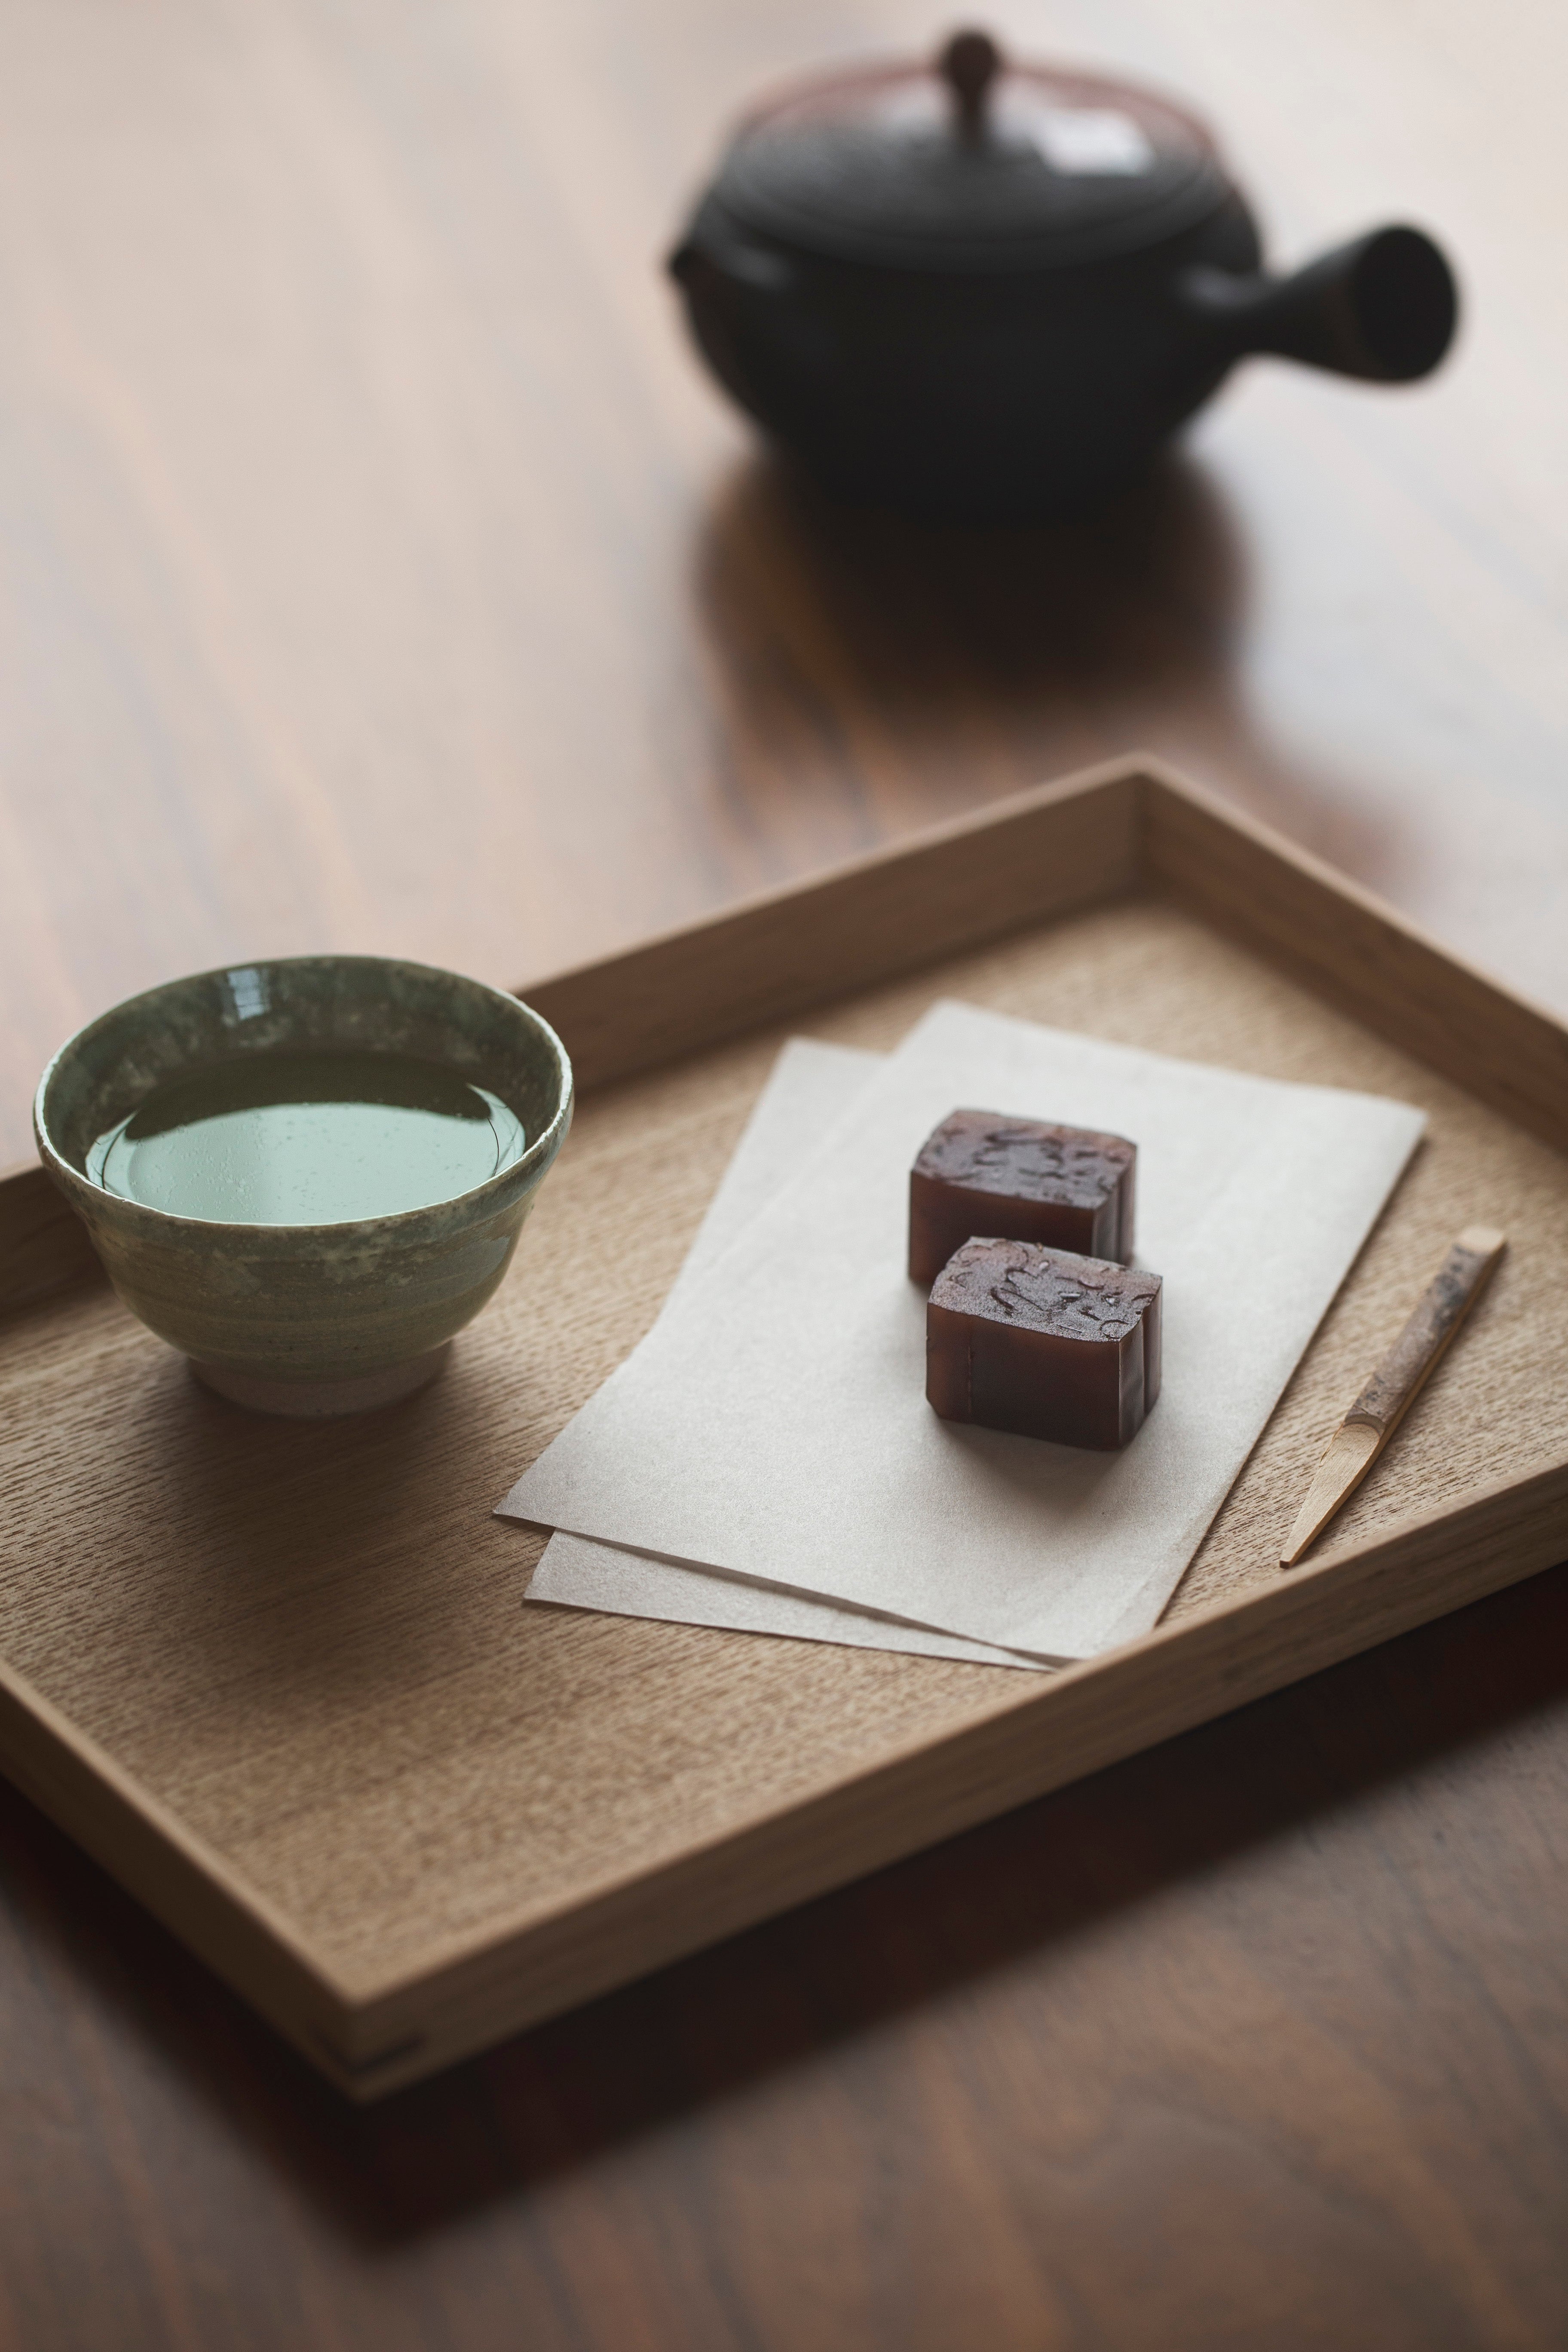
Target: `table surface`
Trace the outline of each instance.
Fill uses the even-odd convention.
[[[728,115],[761,84],[825,58],[923,43],[933,23],[887,0],[518,7],[513,0],[0,1],[0,1161],[26,1155],[29,1091],[50,1046],[112,999],[186,968],[320,946],[400,952],[515,983],[1102,755],[1152,747],[1336,862],[1523,991],[1568,1010],[1568,466],[1564,466],[1568,18],[1511,0],[1480,17],[1454,0],[1066,0],[994,12],[1016,47],[1107,62],[1186,92],[1216,119],[1282,258],[1387,216],[1427,222],[1451,244],[1467,289],[1462,345],[1430,386],[1388,394],[1262,363],[1240,373],[1154,480],[1094,521],[1048,532],[936,533],[832,510],[774,467],[697,371],[657,265]],[[1560,1951],[1568,1711],[1568,1570],[1555,1572],[637,1986],[365,2115],[350,2111],[20,1799],[0,1792],[0,2345],[30,2352],[511,2346],[540,2352],[1104,2347],[1559,2346],[1568,2336],[1568,2015]]]

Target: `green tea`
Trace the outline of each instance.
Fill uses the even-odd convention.
[[[392,1215],[447,1201],[469,1191],[521,1157],[528,1142],[521,1122],[498,1097],[443,1065],[400,1053],[279,1050],[247,1053],[157,1087],[129,1117],[100,1136],[86,1157],[88,1178],[120,1197],[187,1219],[256,1224],[322,1224]]]

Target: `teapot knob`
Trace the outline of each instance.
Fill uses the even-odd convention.
[[[998,47],[984,31],[967,29],[954,34],[944,46],[937,60],[937,70],[947,82],[956,101],[960,129],[968,137],[977,137],[984,130],[986,100],[990,86],[1004,66]]]

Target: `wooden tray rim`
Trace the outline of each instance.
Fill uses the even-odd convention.
[[[6,1773],[353,2096],[375,2097],[475,2048],[1553,1563],[1568,1552],[1568,1445],[1528,1469],[1268,1583],[1219,1600],[1040,1683],[981,1721],[906,1745],[645,1871],[623,1874],[545,1912],[531,1906],[455,1939],[439,1959],[367,1995],[333,1973],[289,1919],[16,1671],[0,1660],[0,1761]],[[1030,792],[521,991],[570,1038],[584,1092],[673,1062],[979,945],[1153,884],[1556,1147],[1568,1150],[1568,1026],[1452,955],[1376,898],[1146,755],[1132,755]],[[0,1308],[20,1306],[97,1269],[83,1232],[38,1167],[0,1177]],[[658,1916],[678,1879],[735,1880],[731,1861],[748,1861],[751,1884],[670,1933]],[[830,968],[801,953],[825,908],[853,942]],[[715,987],[742,950],[750,960],[745,986]],[[536,1962],[530,1993],[516,1983],[525,1954]],[[837,1841],[826,1864],[812,1828]],[[1053,1720],[1067,1737],[1033,1738]],[[602,1948],[584,1970],[584,1942]]]

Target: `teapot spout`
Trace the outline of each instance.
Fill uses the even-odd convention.
[[[1201,320],[1216,354],[1275,353],[1347,376],[1385,383],[1414,382],[1434,371],[1450,346],[1458,318],[1458,291],[1448,263],[1433,240],[1411,226],[1393,226],[1370,232],[1286,277],[1239,276],[1213,268],[1192,269],[1180,280],[1177,296],[1189,316]]]

